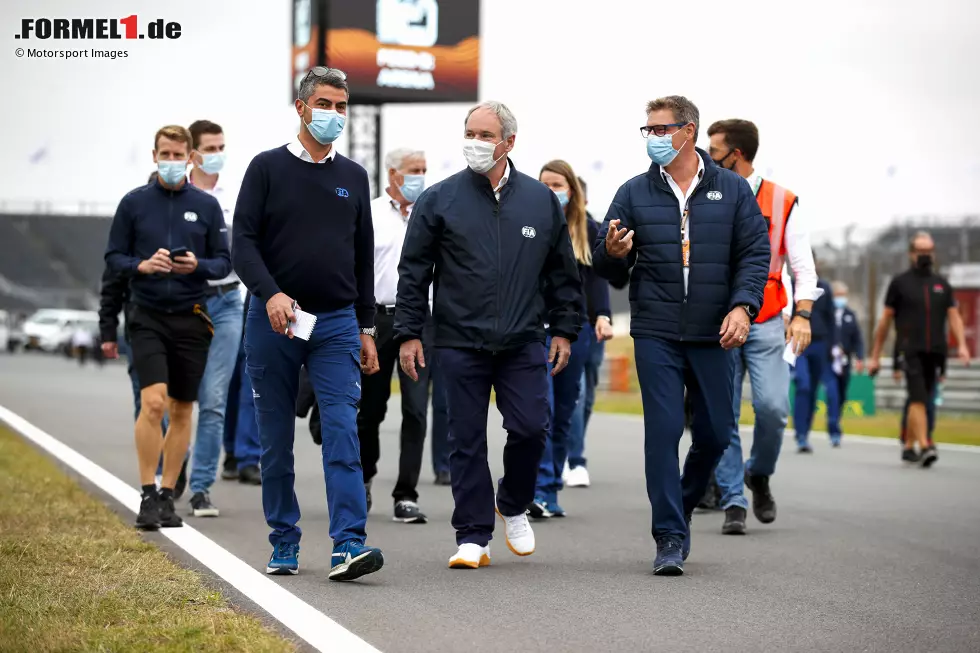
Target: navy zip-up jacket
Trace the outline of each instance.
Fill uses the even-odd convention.
[[[852,309],[845,307],[842,311],[840,328],[837,331],[838,339],[838,343],[841,347],[845,355],[845,364],[849,366],[852,357],[862,361],[865,357],[863,338],[860,327],[856,315]],[[835,306],[835,319],[837,310]]]
[[[113,273],[131,276],[130,289],[133,303],[154,310],[166,312],[183,312],[192,310],[195,304],[205,304],[207,281],[225,278],[232,269],[223,214],[218,202],[213,196],[185,182],[178,190],[165,189],[158,180],[130,192],[121,200],[111,226],[105,259],[108,267]],[[144,275],[136,271],[140,262],[150,258],[160,248],[172,250],[184,246],[197,257],[198,265],[193,273],[186,275],[176,273]]]
[[[551,334],[574,340],[582,325],[582,287],[563,211],[555,193],[532,177],[519,173],[511,161],[511,173],[497,201],[487,177],[466,169],[427,189],[413,207],[398,268],[398,283],[394,330],[397,342],[420,339],[427,315],[429,286],[434,283],[433,310],[437,346],[498,350],[512,349],[530,342],[545,342],[545,322]]]
[[[619,188],[597,236],[593,257],[595,272],[617,286],[630,282],[631,332],[632,337],[655,337],[673,341],[720,342],[719,330],[726,315],[737,306],[748,305],[756,314],[761,306],[771,255],[766,223],[748,183],[739,174],[717,167],[705,152],[697,149],[706,168],[690,200],[689,227],[691,246],[688,292],[685,298],[681,235],[681,208],[675,195],[662,175],[660,166],[654,163],[647,172],[628,181]],[[634,229],[633,245],[626,259],[617,259],[606,254],[605,237],[612,219],[621,220],[620,228]]]
[[[819,278],[816,286],[824,291],[823,295],[813,303],[810,320],[811,330],[811,338],[813,342],[828,341],[832,345],[838,341],[835,310],[833,302],[833,293],[830,283]]]

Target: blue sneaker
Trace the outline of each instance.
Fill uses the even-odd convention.
[[[691,517],[688,517],[686,522],[687,528],[685,537],[682,543],[682,560],[685,561],[687,560],[690,554],[691,548]]]
[[[373,573],[381,569],[384,563],[382,551],[375,547],[370,547],[355,541],[348,541],[334,547],[332,555],[332,567],[328,576],[329,580],[344,581],[351,581],[368,574]]]
[[[654,574],[664,576],[678,576],[683,574],[683,564],[682,543],[676,539],[671,537],[662,537],[656,540],[657,548],[657,555],[654,564]]]
[[[556,500],[552,500],[547,502],[546,507],[547,512],[553,517],[558,518],[562,518],[566,516],[564,509],[558,504]]]
[[[266,573],[272,575],[286,575],[290,574],[294,575],[298,573],[298,554],[300,546],[296,543],[282,541],[276,546],[268,563],[267,562]]]

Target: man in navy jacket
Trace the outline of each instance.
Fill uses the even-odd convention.
[[[820,384],[827,380],[826,376],[831,370],[831,348],[837,340],[837,328],[831,287],[827,281],[821,278],[817,284],[817,288],[823,290],[823,295],[814,302],[810,318],[812,339],[810,345],[797,360],[793,373],[795,386],[793,413],[797,444],[799,453],[813,453],[809,441],[809,435],[816,409],[817,396]]]
[[[475,568],[490,565],[489,547],[496,511],[504,521],[507,545],[513,553],[524,556],[535,552],[534,536],[525,513],[534,496],[536,477],[550,423],[547,362],[554,361],[553,375],[562,372],[568,361],[570,346],[580,328],[581,283],[563,211],[555,193],[536,180],[517,171],[507,155],[513,149],[517,128],[513,114],[500,102],[485,102],[470,110],[465,123],[463,151],[469,167],[425,191],[415,205],[408,227],[399,266],[394,338],[400,341],[400,366],[411,378],[418,379],[416,366],[425,367],[421,340],[426,318],[430,285],[434,283],[433,315],[440,368],[444,375],[449,408],[450,472],[455,507],[452,519],[459,551],[448,561],[451,568]],[[504,475],[497,485],[496,499],[487,459],[487,417],[492,387],[508,433],[504,456]],[[545,351],[546,322],[552,337],[551,352]]]
[[[825,375],[825,387],[827,395],[827,410],[828,432],[833,446],[839,446],[842,434],[840,419],[843,406],[846,405],[848,388],[851,374],[852,358],[856,371],[860,373],[863,369],[863,363],[865,354],[864,343],[857,317],[852,309],[848,307],[848,286],[842,282],[836,281],[832,283],[836,330],[836,336],[831,352],[831,363]]]
[[[699,113],[695,105],[682,96],[669,96],[648,103],[646,126],[641,128],[652,164],[648,171],[621,185],[610,207],[593,254],[595,272],[615,283],[630,282],[631,328],[644,411],[646,478],[653,519],[652,532],[657,545],[655,575],[680,575],[690,547],[690,517],[707,486],[711,472],[727,447],[735,424],[733,401],[733,360],[730,350],[744,344],[752,320],[761,306],[771,253],[765,220],[745,178],[715,165],[706,152],[694,148],[699,126]],[[681,478],[678,471],[678,444],[684,428],[684,391],[686,384],[693,406],[692,443]]]
[[[158,179],[127,194],[120,202],[111,225],[105,259],[110,274],[130,277],[131,307],[126,318],[136,376],[140,387],[140,413],[135,426],[142,500],[135,526],[145,529],[182,526],[182,519],[174,513],[174,490],[189,443],[193,406],[205,368],[213,330],[206,308],[207,281],[224,277],[232,270],[222,210],[215,198],[185,182],[186,168],[191,149],[191,135],[182,126],[166,126],[155,135],[153,157],[158,166]],[[159,496],[154,479],[162,448],[163,454],[163,475]],[[170,425],[166,438],[159,438],[159,429],[165,410],[169,411]]]

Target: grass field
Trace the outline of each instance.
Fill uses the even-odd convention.
[[[197,574],[173,564],[162,551],[141,539],[137,532],[102,503],[92,498],[48,459],[16,435],[0,426],[0,651],[122,651],[170,653],[251,651],[266,652],[295,651],[295,645],[263,626],[256,618],[231,609],[220,593],[207,589]]]
[[[980,415],[966,415],[944,414],[940,411],[934,433],[935,440],[940,443],[980,445]],[[898,438],[900,416],[897,412],[879,411],[876,415],[859,417],[846,416],[842,418],[842,427],[846,438],[847,433],[879,437]],[[622,393],[605,392],[597,395],[594,411],[634,414],[642,414],[642,408],[638,392]],[[625,355],[632,361],[633,355],[633,346],[632,339],[628,337],[619,337],[607,343],[606,356]],[[754,414],[749,404],[743,404],[740,423],[744,425],[751,425],[754,421]],[[825,415],[816,415],[813,428],[825,431],[826,421]],[[630,362],[630,387],[638,389],[635,366]],[[792,429],[792,418],[790,418],[790,429]]]

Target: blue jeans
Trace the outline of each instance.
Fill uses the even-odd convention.
[[[667,537],[682,540],[687,534],[686,516],[691,514],[704,494],[713,469],[729,445],[731,434],[736,425],[733,407],[733,354],[716,344],[688,343],[646,337],[634,339],[635,357],[644,414],[644,446],[646,485],[652,512],[652,533],[654,538]],[[678,447],[685,426],[684,403],[685,386],[691,399],[693,409],[692,444],[684,464],[683,477],[679,472]]]
[[[262,302],[250,302],[245,329],[246,366],[253,390],[261,451],[262,500],[265,517],[271,531],[269,541],[274,547],[280,542],[298,543],[301,537],[299,505],[294,490],[294,444],[297,396],[301,366],[305,365],[316,396],[321,419],[322,446],[321,450],[330,522],[329,533],[336,546],[348,541],[365,542],[367,511],[356,419],[361,390],[360,341],[358,326],[353,307],[316,314],[317,321],[308,342],[273,331]]]
[[[206,493],[215,481],[225,428],[226,408],[231,380],[233,375],[242,337],[243,319],[243,304],[241,294],[236,290],[211,297],[206,305],[214,327],[214,332],[209,351],[205,372],[201,382],[198,398],[199,412],[196,438],[194,443],[190,477],[189,482],[191,493]]]
[[[827,414],[827,429],[831,442],[840,442],[842,434],[840,419],[843,407],[846,403],[846,396],[850,378],[850,366],[844,366],[841,374],[837,375],[834,371],[832,365],[828,364],[825,368],[823,382],[826,394]]]
[[[595,337],[595,329],[591,326],[580,331],[579,338],[588,340],[589,347],[583,374],[582,387],[579,400],[574,411],[568,445],[568,464],[570,468],[585,466],[587,461],[584,455],[585,438],[595,399],[595,392],[599,379],[599,371],[603,360],[605,343],[597,341]]]
[[[825,369],[830,366],[828,342],[824,341],[816,341],[811,343],[802,356],[797,359],[794,376],[795,384],[795,394],[793,415],[797,444],[802,447],[808,445],[808,440],[816,407],[817,395],[820,384],[824,378]]]
[[[789,369],[782,356],[785,346],[783,317],[779,315],[763,323],[752,325],[744,346],[733,351],[733,403],[735,422],[730,442],[716,469],[716,481],[721,491],[721,505],[724,510],[732,506],[749,507],[744,493],[744,470],[748,469],[750,475],[771,476],[774,472],[789,414]],[[743,468],[743,453],[738,425],[741,407],[743,379],[747,370],[749,375],[755,421],[753,441],[749,460]]]
[[[578,338],[571,345],[571,354],[566,368],[554,376],[549,375],[553,364],[548,363],[549,377],[549,389],[548,396],[551,413],[551,428],[548,434],[538,471],[535,495],[551,502],[557,501],[557,493],[564,487],[561,476],[566,459],[573,417],[582,389],[582,379],[589,350],[588,338]],[[590,330],[590,324],[586,322],[582,330]],[[550,348],[550,337],[545,346]]]
[[[234,459],[240,472],[244,467],[259,466],[261,453],[252,387],[245,364],[244,339],[239,352],[239,362],[236,366],[236,376],[232,380],[229,393],[229,400],[227,408],[225,445],[226,455]],[[231,435],[229,443],[229,428]]]
[[[449,421],[448,406],[445,385],[445,376],[440,364],[437,347],[432,347],[431,360],[427,361],[430,367],[432,414],[431,451],[433,470],[436,475],[450,470]]]

